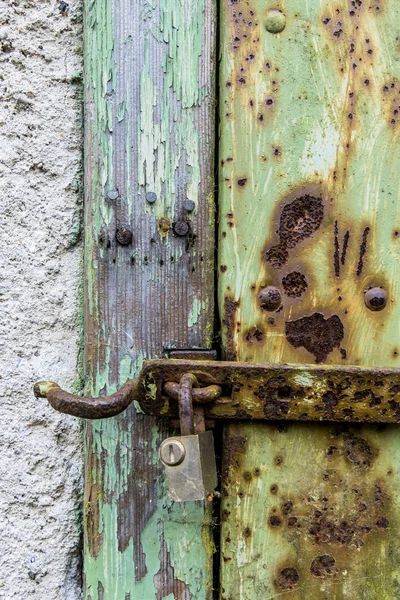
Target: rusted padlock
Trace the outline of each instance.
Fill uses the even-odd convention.
[[[191,374],[184,374],[180,380],[178,396],[181,435],[168,438],[162,442],[159,450],[160,458],[166,469],[168,492],[171,499],[177,502],[205,499],[212,495],[217,485],[217,474],[213,435],[212,431],[205,431],[204,412],[201,407],[193,409],[192,389],[198,386],[197,378]]]

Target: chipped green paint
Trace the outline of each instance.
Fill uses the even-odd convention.
[[[206,310],[207,306],[207,301],[201,301],[197,299],[194,299],[192,309],[189,314],[189,319],[188,323],[189,327],[191,327],[196,323],[197,323],[199,317],[202,311]]]
[[[399,43],[400,7],[397,1],[291,0],[276,5],[259,0],[221,1],[221,100],[219,280],[219,298],[225,355],[246,362],[307,363],[396,367],[399,360],[399,289],[400,191],[399,187],[400,127]],[[222,498],[221,597],[248,600],[258,597],[361,599],[399,597],[399,494],[397,429],[358,428],[284,424],[274,425],[228,425],[224,447],[225,489]],[[375,285],[387,289],[389,300],[385,309],[376,313],[365,306],[364,292]],[[279,289],[282,302],[277,311],[263,310],[258,294],[268,285]],[[285,16],[273,15],[286,26],[280,33],[269,20],[271,9],[280,9]]]
[[[165,347],[210,347],[213,337],[213,162],[214,6],[211,0],[140,1],[140,11],[132,11],[131,0],[89,0],[85,4],[85,193],[86,369],[87,391],[95,395],[110,392],[138,373],[145,358],[161,356]],[[122,415],[109,420],[86,423],[85,548],[85,598],[89,600],[164,600],[174,597],[210,600],[212,593],[212,556],[214,552],[211,508],[199,503],[173,505],[167,498],[163,474],[158,457],[158,444],[170,433],[167,426],[143,415],[133,405]],[[172,221],[181,218],[184,200],[195,200],[197,210],[190,215],[194,236],[189,243],[170,234],[163,237],[157,223],[162,216]],[[129,247],[117,245],[115,233],[120,225],[132,227],[133,241]],[[147,191],[158,194],[155,206],[145,201]],[[110,200],[106,192],[118,188],[118,199]]]

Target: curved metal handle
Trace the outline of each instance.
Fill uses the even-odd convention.
[[[38,398],[46,398],[52,407],[58,411],[67,414],[88,419],[99,419],[112,417],[124,411],[131,403],[134,399],[138,380],[134,379],[127,382],[116,392],[108,396],[93,398],[83,397],[71,394],[61,389],[59,385],[53,382],[47,381],[37,382],[34,387],[34,395]]]

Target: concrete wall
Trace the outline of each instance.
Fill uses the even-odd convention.
[[[60,2],[44,0],[0,0],[0,374],[0,599],[76,600],[81,597],[81,527],[82,451],[80,425],[77,420],[58,414],[50,408],[45,400],[34,400],[31,387],[37,379],[53,379],[69,389],[79,388],[79,350],[81,330],[80,296],[82,251],[81,233],[82,193],[82,111],[81,107],[82,29],[80,0],[70,1],[69,11],[61,13]]]

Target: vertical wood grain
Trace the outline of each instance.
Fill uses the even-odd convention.
[[[399,359],[398,261],[400,222],[399,157],[400,98],[398,29],[400,10],[396,1],[363,0],[262,2],[222,0],[221,92],[219,302],[222,319],[225,356],[243,361],[335,364],[396,367]],[[225,430],[222,517],[221,600],[286,597],[301,599],[395,598],[399,595],[397,531],[400,523],[398,496],[399,434],[397,428],[348,427],[288,423],[284,425],[231,425]],[[387,290],[387,306],[378,313],[365,306],[365,291],[376,286]],[[278,289],[282,299],[278,310],[267,311],[260,305],[259,293],[269,285]],[[286,21],[283,31],[274,34],[267,18]],[[283,14],[269,13],[269,9],[281,10]]]
[[[214,131],[214,5],[212,0],[164,0],[132,2],[125,0],[87,0],[85,7],[85,202],[86,358],[88,390],[94,394],[110,393],[138,372],[144,359],[160,357],[166,348],[209,348],[212,343],[214,222],[213,177]],[[89,600],[180,599],[211,598],[213,548],[210,511],[200,503],[174,504],[168,500],[157,452],[160,441],[169,433],[165,425],[141,414],[134,406],[117,418],[86,424],[85,557],[85,597]],[[181,238],[173,232],[176,221],[188,224],[189,234]],[[185,201],[193,201],[196,208],[190,213],[185,207]]]

